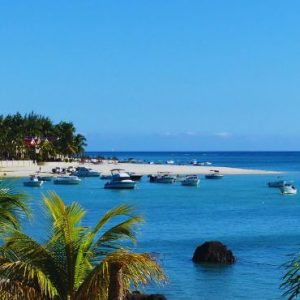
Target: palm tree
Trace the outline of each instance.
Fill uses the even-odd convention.
[[[121,246],[121,241],[127,239],[136,242],[134,231],[135,226],[142,221],[141,217],[133,214],[133,209],[126,205],[111,209],[101,217],[93,229],[82,225],[82,220],[87,212],[77,203],[66,205],[60,197],[53,192],[44,197],[44,201],[50,220],[49,238],[41,244],[26,234],[18,230],[14,230],[5,238],[5,242],[1,250],[0,267],[0,299],[60,299],[65,300],[96,299],[103,300],[108,299],[113,281],[112,267],[118,264],[122,277],[114,282],[126,290],[130,290],[131,285],[137,286],[147,283],[152,280],[159,281],[165,280],[165,276],[157,262],[148,253],[133,253]],[[115,225],[108,227],[109,221],[113,221]],[[117,218],[121,218],[121,223],[115,223]]]
[[[283,277],[281,287],[284,291],[284,296],[287,296],[289,300],[296,299],[300,294],[300,255],[298,252],[297,254],[291,255],[291,256],[290,260],[286,263],[285,262],[284,266],[287,271],[285,275]]]
[[[16,229],[20,229],[20,222],[19,218],[25,215],[25,216],[29,217],[30,213],[29,209],[27,205],[27,198],[25,194],[14,192],[11,187],[4,183],[0,185],[0,232],[2,233],[10,227]]]

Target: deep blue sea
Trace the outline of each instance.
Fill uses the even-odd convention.
[[[26,225],[26,230],[40,239],[47,235],[47,225],[42,219],[43,212],[41,194],[50,190],[55,191],[68,202],[77,201],[88,211],[86,223],[93,226],[99,216],[109,209],[123,203],[133,204],[138,214],[144,215],[146,222],[138,229],[138,243],[135,250],[155,253],[169,277],[169,284],[162,286],[152,286],[144,290],[148,292],[159,292],[165,294],[168,300],[199,299],[213,300],[228,299],[282,299],[279,287],[281,278],[284,273],[282,266],[290,254],[300,250],[300,194],[295,196],[282,196],[277,189],[267,188],[266,183],[278,175],[254,175],[236,176],[226,176],[221,180],[205,180],[202,175],[199,188],[181,186],[178,182],[172,185],[152,184],[145,177],[135,190],[123,191],[103,190],[104,181],[96,178],[85,178],[79,186],[56,186],[51,183],[45,183],[41,189],[28,188],[22,187],[22,178],[16,181],[17,186],[31,195],[31,202],[35,216],[30,225]],[[216,166],[225,166],[285,171],[282,177],[293,181],[300,189],[300,152],[146,152],[100,152],[106,156],[116,156],[122,159],[134,158],[139,160],[164,161],[171,159],[179,163],[187,163],[194,159],[211,162]],[[191,259],[196,246],[211,240],[219,240],[226,244],[237,257],[237,263],[231,266],[213,266],[195,265]]]

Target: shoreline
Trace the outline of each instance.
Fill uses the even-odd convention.
[[[281,174],[285,172],[253,169],[236,168],[215,166],[204,166],[182,165],[156,164],[119,163],[112,161],[104,161],[100,164],[74,162],[70,163],[62,162],[46,162],[41,165],[34,164],[32,161],[0,161],[0,177],[7,178],[26,177],[39,172],[42,174],[56,176],[59,174],[53,174],[51,169],[57,167],[66,168],[70,166],[76,167],[80,166],[84,166],[88,168],[91,168],[104,174],[110,174],[110,169],[123,169],[128,172],[133,172],[142,175],[146,175],[155,174],[159,172],[168,172],[181,175],[186,174],[205,175],[210,173],[210,170],[216,170],[225,175],[272,175]]]

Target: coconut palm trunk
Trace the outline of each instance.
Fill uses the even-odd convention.
[[[110,264],[109,269],[109,281],[108,296],[108,300],[123,300],[124,298],[123,274],[122,269],[122,264],[121,264],[117,262],[114,262]]]

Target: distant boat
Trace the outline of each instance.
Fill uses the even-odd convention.
[[[284,185],[288,183],[287,181],[283,180],[276,180],[278,181],[274,181],[268,182],[268,186],[270,187],[279,188],[283,187]]]
[[[280,186],[281,193],[285,195],[293,195],[297,194],[297,190],[295,186],[291,184],[284,184],[281,188]]]
[[[149,175],[150,181],[150,182],[155,183],[174,183],[176,180],[176,176],[171,174],[167,172],[165,173],[161,172],[156,175]]]
[[[31,187],[41,187],[43,183],[43,181],[39,180],[38,177],[35,176],[31,176],[28,181],[24,181],[23,184],[24,186]]]
[[[176,182],[181,182],[185,180],[187,176],[188,175],[184,175],[178,174],[176,176]]]
[[[82,181],[76,176],[59,176],[54,179],[54,184],[61,185],[76,185],[80,183]]]
[[[100,177],[100,179],[105,180],[111,180],[112,179],[112,175],[106,175],[102,174]]]
[[[184,186],[198,186],[198,185],[200,181],[200,180],[197,175],[189,175],[180,183]]]
[[[140,181],[143,176],[143,175],[132,172],[128,172],[128,174],[129,174],[131,179],[134,181]]]
[[[38,176],[38,179],[41,181],[45,181],[43,182],[48,181],[52,181],[53,177],[51,176]]]
[[[78,167],[75,172],[72,173],[72,175],[80,177],[98,177],[102,174],[100,172],[93,170],[90,168],[82,167]]]
[[[222,174],[220,174],[219,170],[209,170],[212,172],[209,174],[205,175],[205,178],[208,179],[221,179],[225,176]]]
[[[167,159],[166,164],[174,164],[175,163],[174,160],[168,160]]]
[[[113,169],[112,171],[111,169],[112,177],[111,181],[107,182],[104,187],[106,189],[134,189],[136,185],[136,183],[135,181],[131,179],[130,175],[123,170],[121,169]]]

